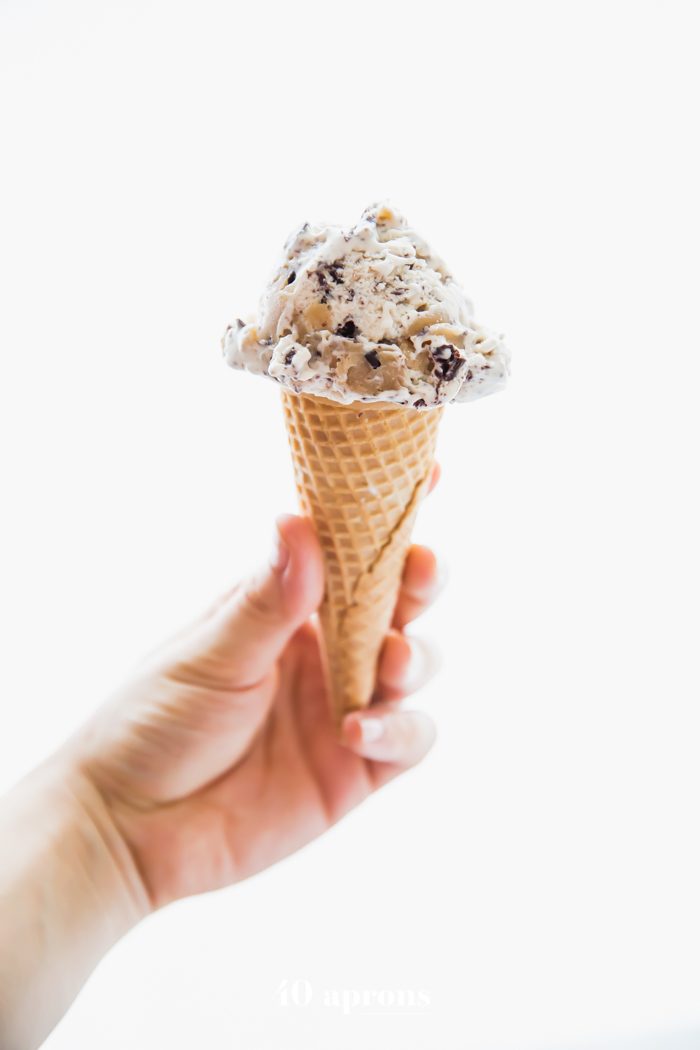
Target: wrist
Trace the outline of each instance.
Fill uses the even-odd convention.
[[[72,833],[71,861],[76,875],[94,887],[97,895],[108,907],[111,925],[118,939],[153,909],[136,861],[113,816],[112,811],[105,798],[89,775],[68,763],[64,767],[62,782],[66,797],[67,817]]]
[[[120,837],[96,788],[62,755],[58,755],[28,776],[0,804],[0,840],[5,858],[0,873],[0,925],[9,933],[5,943],[12,946],[12,953],[0,958],[0,1044],[5,1047],[38,1045],[62,1015],[95,965],[114,943],[149,911],[148,899],[128,848]]]

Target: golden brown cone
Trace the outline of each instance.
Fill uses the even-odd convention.
[[[324,556],[326,588],[320,614],[327,679],[334,714],[338,723],[348,711],[366,706],[372,697],[380,648],[391,623],[416,512],[430,480],[441,409],[419,410],[383,402],[342,405],[319,397],[282,390],[283,405],[302,511],[313,519]]]

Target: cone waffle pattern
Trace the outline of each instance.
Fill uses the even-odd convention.
[[[429,482],[441,409],[423,411],[382,403],[341,405],[321,398],[283,390],[283,405],[302,511],[314,520],[325,562],[326,590],[320,614],[327,679],[335,716],[338,721],[347,711],[367,706],[372,696],[379,653],[393,616],[404,563],[418,506]]]

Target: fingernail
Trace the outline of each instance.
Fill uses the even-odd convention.
[[[378,718],[368,717],[360,720],[360,724],[362,741],[365,744],[371,743],[379,739],[384,734],[384,724],[382,720]]]
[[[405,636],[410,646],[411,656],[406,672],[404,687],[407,692],[412,692],[419,688],[429,680],[438,668],[440,661],[438,652],[434,644],[421,637]]]
[[[274,571],[281,573],[286,567],[289,561],[290,553],[289,548],[277,529],[274,544],[274,548],[271,560],[271,566]]]
[[[449,577],[449,570],[446,562],[436,556],[436,575],[434,588],[434,592],[436,595],[441,592],[446,585]]]

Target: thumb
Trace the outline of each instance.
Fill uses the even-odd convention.
[[[242,689],[256,684],[266,676],[295,632],[319,606],[323,595],[323,563],[319,545],[311,520],[290,515],[278,518],[275,550],[268,566],[237,587],[215,612],[208,625],[211,643],[207,648],[209,657],[221,677],[233,688]]]

